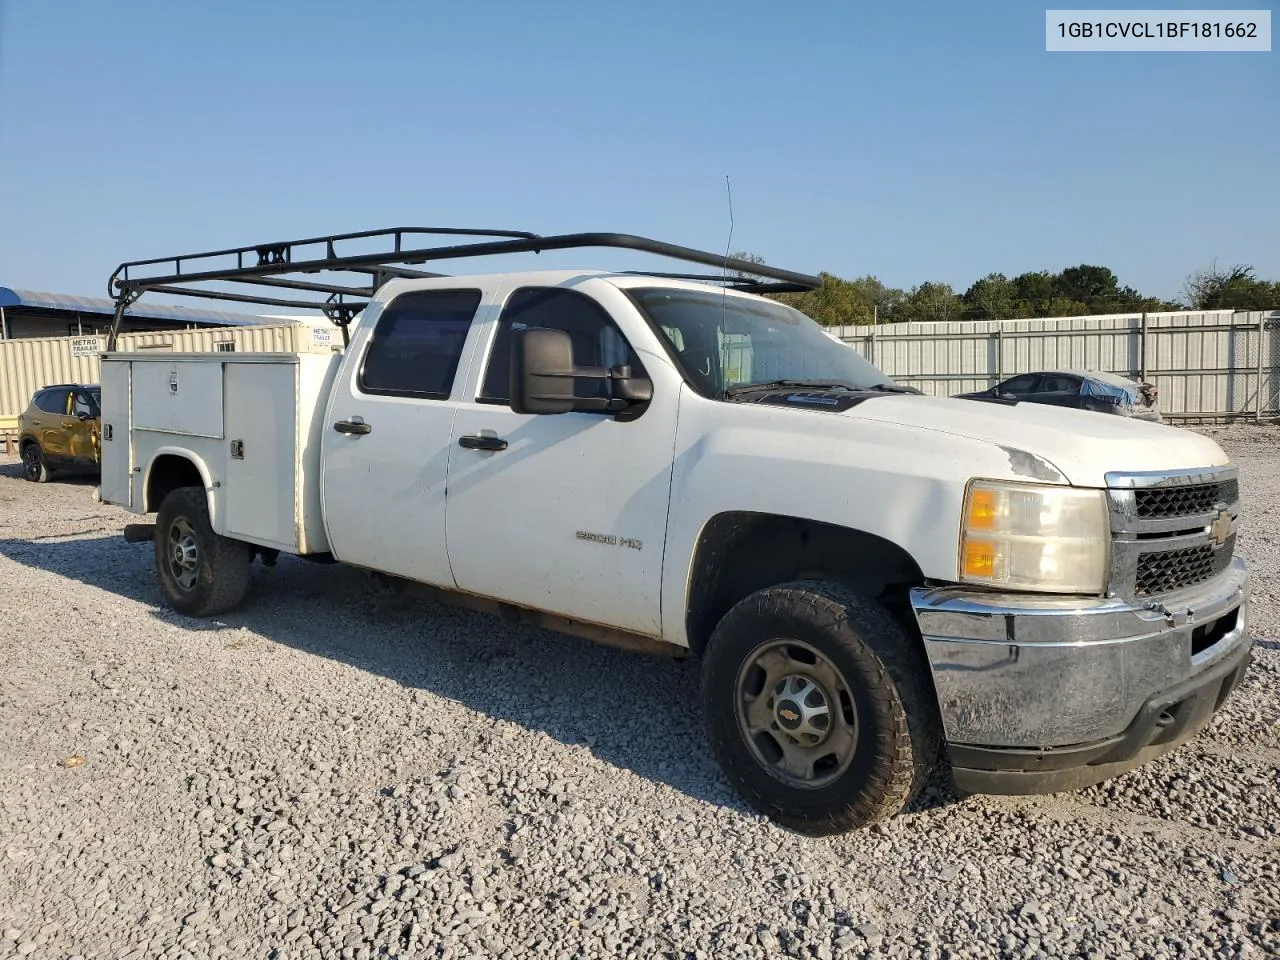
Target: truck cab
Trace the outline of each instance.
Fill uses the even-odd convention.
[[[268,358],[169,355],[169,376],[134,354],[107,354],[104,367],[104,437],[104,474],[131,480],[102,494],[138,513],[153,512],[156,570],[171,604],[192,615],[222,614],[240,603],[253,557],[322,556],[422,586],[441,597],[598,640],[701,659],[703,708],[711,747],[730,781],[750,803],[782,824],[817,834],[863,826],[900,811],[942,759],[961,789],[1022,794],[1079,787],[1146,761],[1195,735],[1239,681],[1248,662],[1246,565],[1233,552],[1239,505],[1236,470],[1212,440],[1173,427],[1038,405],[1010,407],[928,396],[900,385],[756,284],[653,273],[558,270],[451,276],[387,276],[368,298],[343,347]],[[206,384],[179,404],[162,384]],[[171,290],[174,275],[146,281]]]

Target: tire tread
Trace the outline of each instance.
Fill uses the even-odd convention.
[[[193,617],[210,617],[228,612],[238,606],[246,593],[250,579],[250,554],[248,544],[213,533],[205,492],[201,487],[189,486],[175,489],[167,495],[158,512],[155,545],[157,570],[171,605],[180,612]],[[177,515],[186,515],[200,538],[202,568],[196,590],[186,596],[168,588],[166,566],[162,556],[169,521]]]
[[[727,741],[738,736],[736,721],[716,723],[718,718],[706,716],[707,731],[715,752],[736,787],[751,804],[777,822],[801,832],[820,835],[842,832],[880,822],[899,813],[924,786],[937,762],[941,747],[940,722],[928,667],[921,648],[883,606],[836,582],[804,580],[781,584],[758,591],[736,604],[716,627],[705,654],[708,664],[733,633],[749,626],[744,621],[764,616],[786,618],[796,615],[838,641],[859,662],[863,680],[889,724],[881,728],[874,765],[863,784],[844,801],[817,818],[784,808],[750,785],[763,774],[752,760],[737,760]],[[848,642],[850,634],[864,646]]]

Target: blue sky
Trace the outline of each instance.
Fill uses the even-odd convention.
[[[726,174],[732,181],[735,226],[732,245],[794,270],[876,276],[895,287],[942,280],[961,290],[979,276],[1098,262],[1147,294],[1173,298],[1189,272],[1209,264],[1251,263],[1264,277],[1280,279],[1280,54],[1051,54],[1044,51],[1044,6],[1020,2],[718,2],[577,3],[282,0],[193,4],[139,0],[0,0],[0,284],[100,296],[115,263],[128,259],[389,225],[438,224],[554,232],[613,229],[721,251],[727,242]],[[540,256],[536,264],[613,267],[651,263],[603,251]]]

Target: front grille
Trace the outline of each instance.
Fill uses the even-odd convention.
[[[1174,591],[1209,580],[1226,570],[1233,557],[1235,535],[1229,537],[1223,546],[1216,548],[1208,544],[1176,550],[1140,554],[1138,558],[1134,592],[1136,596],[1149,596]]]
[[[1136,516],[1143,519],[1158,519],[1211,513],[1218,503],[1233,504],[1238,500],[1238,480],[1231,479],[1220,482],[1185,486],[1135,489]]]

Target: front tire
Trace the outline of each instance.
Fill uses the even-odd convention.
[[[702,677],[705,722],[713,751],[731,783],[752,806],[779,824],[809,835],[827,835],[869,825],[898,814],[925,783],[938,758],[941,725],[922,649],[881,605],[834,583],[808,581],[784,584],[755,592],[734,606],[716,628],[705,650]]]
[[[33,440],[25,445],[22,449],[21,454],[24,478],[31,482],[42,483],[49,481],[49,471],[42,451],[38,443]]]
[[[179,612],[194,617],[208,617],[228,612],[240,604],[248,587],[250,575],[251,548],[246,543],[217,535],[211,527],[206,497],[203,488],[191,486],[176,489],[167,495],[159,508],[154,539],[155,562],[162,589],[170,605]]]

